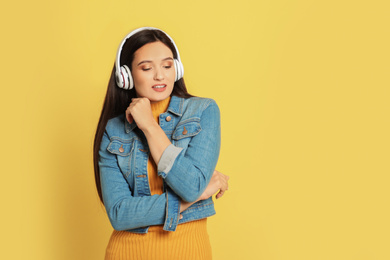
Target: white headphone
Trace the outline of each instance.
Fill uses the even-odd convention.
[[[180,56],[177,47],[174,42],[172,38],[166,33],[158,28],[148,27],[143,27],[135,30],[129,33],[122,41],[118,49],[115,66],[116,68],[115,77],[117,86],[126,90],[134,88],[134,84],[130,69],[127,65],[120,66],[120,57],[123,46],[128,39],[135,34],[141,31],[146,30],[157,30],[162,32],[170,39],[172,43],[175,48],[177,55],[177,59],[174,59],[174,64],[176,75],[175,81],[177,81],[183,77],[184,73],[184,69],[180,59]]]

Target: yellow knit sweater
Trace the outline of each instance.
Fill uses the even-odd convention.
[[[140,259],[147,260],[180,260],[207,260],[212,259],[211,248],[207,231],[207,218],[178,225],[175,232],[164,231],[162,225],[155,226],[151,226],[147,234],[138,234],[125,231],[118,231],[114,230],[107,246],[105,259],[110,260],[114,259],[127,260],[127,259],[136,260]],[[157,175],[157,167],[151,156],[149,156],[148,165],[148,173],[149,183],[152,195],[163,193],[163,179]],[[157,122],[160,114],[166,111],[170,102],[170,98],[151,104],[153,116]]]

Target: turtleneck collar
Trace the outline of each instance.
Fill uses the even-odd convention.
[[[151,103],[151,108],[154,119],[158,122],[159,115],[167,111],[171,99],[170,95],[169,97],[161,101]]]

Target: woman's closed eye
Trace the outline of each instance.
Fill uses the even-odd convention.
[[[161,64],[163,68],[168,69],[172,68],[173,64],[173,61],[169,60],[165,60],[167,61],[162,62],[162,64]]]

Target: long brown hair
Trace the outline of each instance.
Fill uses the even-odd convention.
[[[117,87],[115,80],[115,64],[109,81],[106,95],[97,128],[94,141],[94,150],[93,154],[94,168],[96,186],[100,200],[103,203],[100,179],[99,163],[99,150],[102,139],[108,120],[124,113],[131,102],[131,99],[136,97],[135,88],[129,90],[125,90]],[[135,34],[128,39],[123,46],[120,59],[121,63],[120,65],[126,65],[130,68],[136,51],[143,46],[148,43],[159,41],[165,44],[172,51],[174,58],[177,58],[177,54],[174,45],[164,33],[158,30],[144,30]],[[174,83],[174,87],[171,96],[173,95],[185,98],[193,97],[187,91],[184,80],[183,78]]]

